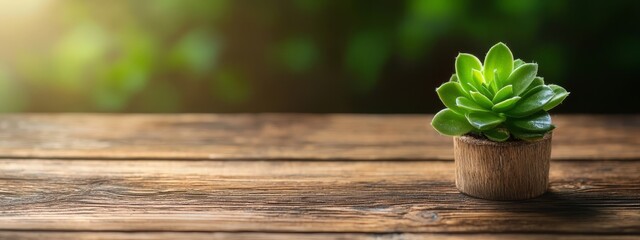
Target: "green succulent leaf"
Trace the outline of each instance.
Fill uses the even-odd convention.
[[[516,59],[515,61],[514,59],[514,69],[519,67],[524,64],[526,63],[524,61],[520,59]]]
[[[478,69],[473,69],[472,72],[474,83],[475,86],[483,86],[484,82],[485,84],[485,79],[481,71],[477,70]]]
[[[552,84],[548,86],[554,91],[554,95],[550,101],[546,104],[544,105],[543,109],[544,111],[548,111],[554,108],[564,101],[563,100],[570,94],[570,93],[560,86]]]
[[[486,137],[493,141],[500,142],[501,142],[505,141],[509,139],[510,135],[509,131],[504,128],[499,127],[491,129],[482,132]]]
[[[456,99],[456,105],[461,108],[465,109],[472,112],[490,112],[489,110],[485,108],[473,101],[465,97],[459,97],[457,98]]]
[[[474,55],[463,53],[461,53],[457,56],[455,65],[457,77],[461,83],[462,88],[467,92],[471,90],[468,86],[468,84],[474,84],[473,75],[473,69],[482,69],[482,65],[480,61]]]
[[[498,73],[497,74],[497,69],[494,69],[494,80],[489,83],[489,85],[493,92],[496,92],[501,88],[497,86],[499,81],[502,85],[502,82],[506,80],[504,79],[500,79]]]
[[[550,87],[555,92],[559,90],[561,90],[565,92],[567,91],[562,87],[554,84],[550,84],[546,86]]]
[[[510,127],[529,132],[541,133],[545,133],[553,129],[554,127],[552,124],[550,115],[546,111],[542,111],[524,118],[514,119],[508,122]]]
[[[469,123],[474,127],[482,131],[488,130],[493,128],[497,126],[506,120],[506,117],[494,113],[488,112],[474,112],[466,114],[466,117]]]
[[[464,116],[446,108],[437,113],[432,120],[431,124],[437,132],[444,135],[457,136],[465,134],[473,130],[473,128]]]
[[[473,69],[473,78],[475,83],[474,86],[477,90],[486,96],[494,97],[490,90],[487,87],[487,82],[485,82],[484,76],[481,74],[483,73],[475,69]]]
[[[539,77],[535,77],[534,79],[524,92],[524,93],[519,95],[525,95],[532,89],[539,86],[544,85],[544,81],[543,78]]]
[[[467,86],[469,88],[468,92],[465,92],[465,93],[467,97],[471,97],[470,94],[470,92],[479,92],[486,96],[492,96],[491,92],[483,85],[477,86],[472,85],[474,84],[468,83]]]
[[[498,79],[503,80],[507,79],[513,70],[513,56],[509,48],[505,44],[501,42],[491,47],[487,54],[485,58],[483,71],[484,71],[485,80],[488,82],[494,81],[495,69],[497,73]],[[498,82],[498,88],[505,84]]]
[[[466,85],[466,90],[464,90],[464,88],[463,86],[463,91],[465,91],[465,92],[466,96],[470,96],[469,93],[473,91],[479,91],[477,87],[471,83],[464,84]],[[461,85],[462,87],[462,84]]]
[[[513,108],[515,105],[521,98],[520,96],[516,96],[511,98],[510,98],[496,104],[492,107],[492,111],[500,113],[505,112]]]
[[[432,124],[435,129],[442,134],[455,136],[472,132],[482,134],[491,140],[497,142],[506,141],[511,138],[530,141],[542,138],[556,127],[551,122],[551,117],[547,111],[562,103],[570,93],[560,86],[554,85],[545,85],[544,78],[536,76],[538,72],[538,65],[534,63],[527,63],[520,59],[513,59],[513,55],[507,46],[501,42],[491,47],[485,57],[484,64],[477,58],[471,54],[461,53],[456,57],[455,66],[455,72],[448,81],[435,90],[446,108],[435,115]]]
[[[452,82],[459,82],[456,74],[452,74],[449,81]]]
[[[549,87],[544,85],[535,88],[530,91],[528,95],[524,96],[510,111],[506,112],[507,115],[513,117],[524,117],[532,114],[542,109],[544,105],[550,101],[554,94],[553,90]]]
[[[502,101],[513,96],[513,89],[512,85],[507,85],[498,91],[493,98],[492,102],[495,103],[501,102]]]
[[[470,95],[471,97],[474,101],[475,102],[484,108],[489,109],[492,107],[493,107],[493,102],[488,98],[484,95],[478,92],[471,92]]]
[[[456,105],[456,98],[465,95],[459,83],[457,82],[447,82],[442,85],[436,89],[436,91],[440,99],[444,104],[448,108],[460,114],[464,114],[465,112],[464,110]]]
[[[483,86],[482,85],[479,89],[481,93],[487,97],[487,98],[492,99],[494,95],[492,93],[487,87]]]
[[[478,91],[488,98],[491,99],[493,98],[493,94],[484,84],[476,88]]]
[[[511,128],[509,129],[511,133],[515,138],[527,141],[531,141],[536,140],[543,138],[546,133],[539,133],[529,132],[517,129],[518,128]]]
[[[508,83],[513,85],[513,91],[515,95],[519,95],[524,92],[534,79],[536,76],[538,68],[538,65],[534,63],[528,63],[522,65],[514,70],[509,77],[507,81]]]

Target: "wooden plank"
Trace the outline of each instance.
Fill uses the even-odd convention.
[[[476,199],[462,195],[455,190],[453,162],[445,161],[238,161],[59,160],[1,159],[0,164],[0,230],[119,231],[188,231],[312,232],[391,233],[402,232],[425,233],[487,233],[640,234],[640,161],[554,161],[551,166],[550,192],[539,199],[511,202],[500,202]]]
[[[0,239],[24,240],[39,239],[54,239],[93,240],[109,239],[118,240],[122,239],[133,240],[168,240],[185,239],[198,240],[202,239],[249,240],[276,240],[285,239],[308,240],[342,240],[346,239],[361,240],[462,240],[468,239],[483,240],[535,240],[539,239],[546,240],[608,240],[612,239],[621,240],[635,240],[639,238],[639,235],[565,235],[543,234],[429,234],[403,233],[381,234],[353,233],[249,233],[227,232],[206,233],[200,232],[35,232],[13,231],[0,231]]]
[[[29,158],[154,159],[297,159],[330,160],[341,159],[370,160],[452,160],[452,138],[438,135],[429,125],[431,115],[309,115],[257,114],[223,115],[120,115],[94,114],[27,114],[23,115],[4,115],[0,117],[0,157],[10,158],[23,157]],[[582,115],[560,115],[553,118],[557,127],[553,141],[553,159],[610,160],[640,159],[640,115],[604,116]]]

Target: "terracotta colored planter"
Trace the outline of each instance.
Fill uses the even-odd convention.
[[[549,171],[549,164],[551,152],[551,144],[552,134],[548,133],[543,139],[529,142],[521,141],[495,142],[470,136],[454,137],[454,154],[456,169],[456,186],[460,192],[473,197],[494,200],[519,200],[537,197],[545,193],[548,187]]]

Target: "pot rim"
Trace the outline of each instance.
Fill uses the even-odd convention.
[[[497,146],[507,147],[512,146],[520,146],[534,144],[545,141],[550,141],[552,136],[553,130],[544,135],[541,139],[530,141],[519,140],[515,141],[496,142],[488,139],[484,139],[478,138],[472,135],[467,134],[467,135],[458,136],[454,137],[460,141],[473,145]]]

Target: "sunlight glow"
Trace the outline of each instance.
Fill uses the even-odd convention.
[[[52,0],[29,0],[25,1],[0,1],[0,19],[4,20],[13,19],[19,19],[33,16],[37,14],[49,4]]]

